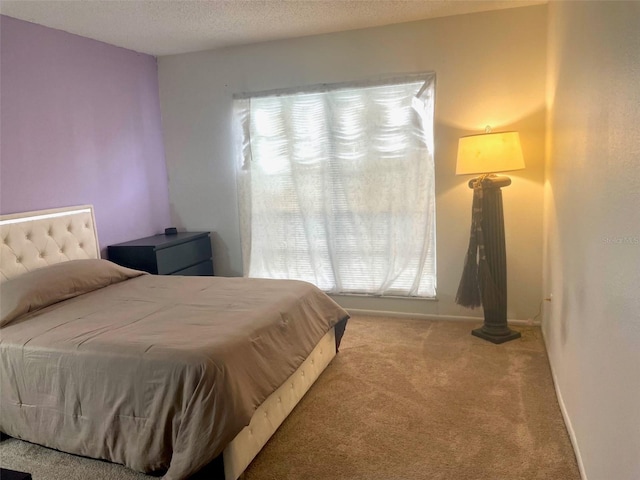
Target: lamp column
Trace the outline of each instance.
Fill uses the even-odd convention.
[[[514,331],[509,328],[507,322],[507,278],[504,218],[501,188],[511,184],[511,178],[504,176],[489,176],[482,180],[483,195],[482,200],[482,220],[481,225],[484,238],[484,246],[486,259],[491,285],[486,285],[484,281],[480,280],[480,288],[484,313],[484,322],[483,326],[472,331],[473,335],[497,344],[503,343],[521,337],[520,332]],[[472,189],[476,179],[469,181],[469,185]]]

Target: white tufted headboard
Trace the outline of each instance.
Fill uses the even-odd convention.
[[[0,216],[0,282],[33,270],[64,261],[79,259],[100,258],[100,253],[92,205],[83,205]]]

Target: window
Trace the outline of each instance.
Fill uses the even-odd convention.
[[[298,279],[308,281],[331,293],[434,297],[436,288],[434,171],[433,146],[434,76],[429,74],[365,85],[332,85],[302,90],[247,95],[234,100],[240,157],[239,198],[245,274],[251,277]]]

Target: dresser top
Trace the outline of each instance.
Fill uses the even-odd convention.
[[[183,243],[202,237],[210,236],[210,232],[179,232],[176,234],[168,235],[164,234],[160,234],[117,244],[111,245],[107,248],[118,247],[143,247],[164,248]]]

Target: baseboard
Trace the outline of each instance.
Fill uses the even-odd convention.
[[[547,340],[543,329],[542,334],[548,361],[551,371],[555,392],[565,425],[567,429],[576,459],[580,475],[582,480],[588,480],[584,465],[582,458],[573,426],[565,405],[555,372],[553,364],[549,355],[549,350],[547,347]]]
[[[347,308],[347,311],[351,314],[356,315],[379,316],[389,316],[403,318],[411,318],[427,320],[444,321],[469,321],[482,322],[484,318],[480,317],[468,316],[447,315],[427,314],[405,312],[385,311]],[[535,321],[514,319],[508,319],[508,324],[522,326],[540,326],[540,320]]]

